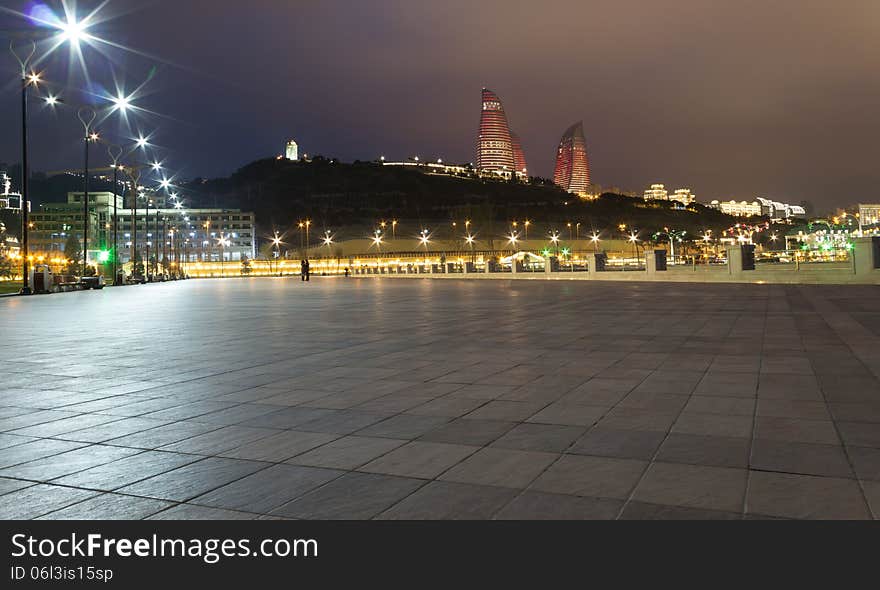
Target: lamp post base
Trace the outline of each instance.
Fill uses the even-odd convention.
[[[33,294],[32,289],[28,286],[24,287],[23,286],[19,292],[19,295],[31,295]]]

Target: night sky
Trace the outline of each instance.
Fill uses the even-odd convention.
[[[567,126],[583,118],[595,183],[640,191],[652,182],[691,187],[699,199],[768,197],[789,202],[811,201],[819,209],[878,199],[877,139],[880,135],[880,6],[876,0],[819,1],[609,0],[446,0],[433,2],[386,0],[157,0],[151,1],[111,0],[99,14],[113,17],[95,28],[95,34],[154,57],[112,49],[106,57],[84,48],[95,89],[111,86],[111,65],[129,90],[144,81],[153,65],[160,66],[136,104],[156,113],[132,116],[132,126],[156,132],[157,156],[182,177],[224,176],[252,160],[280,153],[288,136],[297,139],[303,151],[347,160],[419,156],[461,162],[472,162],[482,86],[495,90],[504,102],[512,128],[521,136],[531,174],[551,176],[556,144]],[[36,105],[32,113],[32,170],[55,170],[81,165],[78,125],[70,108],[53,113]],[[7,51],[0,61],[0,161],[19,161],[19,112],[15,64]],[[45,77],[82,89],[86,84],[63,48],[46,62]],[[3,13],[0,27],[5,33],[26,28],[26,20]],[[36,3],[4,0],[4,6],[26,13]],[[79,1],[78,13],[84,15],[99,3]],[[60,13],[61,2],[46,3]]]

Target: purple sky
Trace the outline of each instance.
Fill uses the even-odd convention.
[[[251,160],[280,153],[288,136],[297,139],[303,151],[353,160],[414,155],[472,162],[482,85],[495,90],[502,98],[512,126],[521,137],[531,173],[551,176],[556,143],[568,125],[583,118],[595,183],[638,190],[653,182],[692,187],[699,199],[771,197],[796,203],[805,198],[820,208],[874,200],[880,177],[875,148],[880,129],[880,3],[870,0],[829,1],[683,0],[501,0],[422,2],[390,0],[152,0],[114,0],[103,11],[116,15],[99,34],[177,65],[162,65],[140,104],[165,116],[141,119],[144,130],[158,129],[155,142],[167,147],[166,161],[185,176],[223,176]],[[80,156],[74,117],[33,110],[33,169],[49,171],[78,165]],[[0,161],[18,161],[18,127],[14,64],[5,57],[0,64]],[[119,73],[131,86],[143,80],[153,61],[113,51]],[[91,52],[86,55],[96,80],[108,80],[109,61]],[[49,64],[46,76],[64,80],[67,69],[61,55]],[[24,25],[8,15],[0,17],[6,30]],[[34,4],[11,0],[16,11]],[[80,12],[97,3],[80,1]]]

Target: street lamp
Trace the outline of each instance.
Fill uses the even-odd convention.
[[[637,265],[639,264],[638,257],[638,248],[637,244],[638,240],[638,233],[634,230],[629,234],[628,241],[632,243],[634,247],[634,256]]]
[[[10,41],[10,50],[20,66],[21,78],[21,106],[22,128],[22,178],[21,182],[22,238],[21,250],[22,260],[22,287],[20,291],[20,295],[28,295],[32,294],[29,282],[28,217],[29,196],[28,183],[29,170],[28,166],[27,125],[27,111],[28,89],[31,84],[36,84],[40,78],[34,79],[28,75],[28,69],[36,50],[36,43],[32,41],[30,52],[26,55],[19,55],[15,48],[14,44]]]
[[[553,244],[554,244],[556,257],[558,258],[559,254],[559,236],[558,232],[554,232],[551,236],[550,239]]]
[[[425,249],[425,264],[429,263],[428,262],[428,248],[429,240],[430,236],[427,229],[421,229],[419,240],[421,244]]]
[[[662,235],[666,235],[669,241],[670,247],[670,253],[671,263],[674,264],[675,256],[674,243],[677,238],[679,242],[683,241],[680,239],[687,233],[684,231],[671,230],[666,226],[662,232],[658,232],[654,234],[654,238]]]
[[[221,231],[220,238],[218,239],[218,243],[220,247],[221,269],[221,278],[225,277],[224,276],[225,252],[225,247],[227,247],[232,243],[226,238],[225,233]]]
[[[596,232],[592,233],[591,241],[594,243],[595,251],[598,252],[598,246],[600,239],[600,234]]]
[[[306,243],[305,258],[307,262],[309,257],[308,254],[308,250],[310,245],[309,232],[311,221],[306,219],[305,224],[305,237]]]
[[[88,262],[87,256],[88,248],[89,200],[89,170],[88,166],[89,158],[89,145],[90,141],[97,141],[97,135],[92,129],[92,125],[97,115],[96,111],[90,107],[84,106],[79,109],[77,115],[84,128],[84,179],[83,210],[83,261],[81,271],[81,281],[84,276]]]
[[[465,242],[470,246],[471,254],[471,261],[473,264],[475,258],[474,253],[474,248],[475,236],[471,235],[472,234],[467,234],[465,238]]]
[[[118,273],[118,222],[117,207],[118,173],[119,167],[118,163],[123,150],[119,145],[110,145],[108,148],[108,154],[112,161],[113,175],[113,255],[113,286],[119,286],[120,284]]]
[[[274,258],[276,262],[275,263],[275,267],[277,271],[278,265],[278,260],[280,257],[280,244],[282,243],[281,239],[276,230],[272,239],[273,245],[275,248],[275,254]]]

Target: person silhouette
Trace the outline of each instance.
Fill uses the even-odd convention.
[[[301,259],[301,281],[306,281],[307,279],[308,268],[307,267],[307,263],[305,259]]]
[[[305,261],[305,281],[309,281],[310,279],[310,264],[307,258]]]

